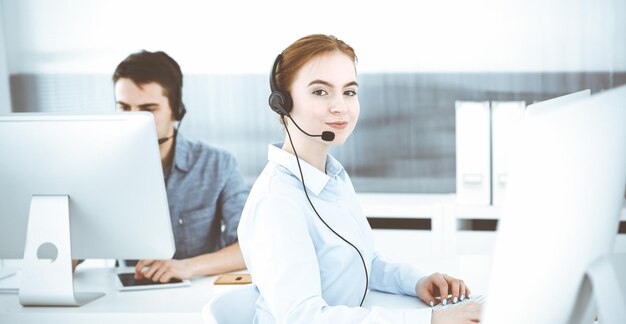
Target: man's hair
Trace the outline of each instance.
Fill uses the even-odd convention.
[[[182,87],[183,79],[181,69],[177,62],[165,53],[161,51],[153,52],[143,50],[139,52],[131,54],[118,65],[113,75],[112,79],[114,83],[123,78],[127,78],[133,81],[136,85],[140,86],[154,82],[159,84],[164,90],[163,95],[167,97],[175,119],[180,120],[182,108]]]

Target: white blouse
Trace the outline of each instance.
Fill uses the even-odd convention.
[[[274,145],[269,145],[267,165],[254,184],[243,211],[238,229],[239,242],[247,267],[260,294],[256,307],[255,323],[431,323],[431,309],[391,310],[376,307],[369,309],[359,307],[365,288],[365,274],[362,261],[355,249],[342,240],[325,226],[314,212],[304,193],[295,156]],[[421,275],[414,267],[386,259],[375,251],[372,232],[368,222],[357,201],[353,186],[347,173],[339,162],[328,154],[325,174],[304,161],[300,161],[308,194],[315,208],[324,221],[336,232],[358,248],[363,256],[369,276],[369,289],[415,296],[415,286]]]

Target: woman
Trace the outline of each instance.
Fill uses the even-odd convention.
[[[282,145],[270,145],[268,153],[269,162],[253,186],[242,215],[238,231],[240,243],[246,264],[260,293],[256,308],[255,323],[347,323],[367,322],[400,323],[405,321],[424,323],[432,323],[478,321],[480,306],[472,302],[433,312],[429,309],[400,311],[375,308],[371,310],[361,307],[368,289],[417,296],[432,307],[436,302],[435,295],[439,291],[451,293],[449,301],[455,303],[469,296],[470,292],[462,281],[443,274],[424,276],[409,265],[391,262],[375,252],[371,229],[358,203],[350,178],[340,163],[327,153],[330,147],[343,144],[355,128],[359,116],[358,85],[356,78],[356,56],[352,48],[334,36],[312,35],[298,39],[276,58],[270,79],[271,88],[270,107],[279,114],[286,131],[286,139]],[[444,304],[448,297],[446,293],[440,296]]]

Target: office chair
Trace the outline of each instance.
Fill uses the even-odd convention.
[[[203,308],[202,313],[203,320],[207,324],[229,324],[252,323],[255,313],[255,305],[258,298],[259,294],[254,285],[250,284],[244,286],[230,287],[222,292],[217,293],[210,298]]]

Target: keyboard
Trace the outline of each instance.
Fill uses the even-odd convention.
[[[447,304],[444,306],[442,303],[438,304],[431,309],[436,310],[440,310],[455,306],[469,301],[473,301],[482,304],[486,301],[486,296],[482,295],[473,295],[469,298],[466,298],[462,301],[460,301],[455,304],[452,302],[451,298],[448,298]]]

